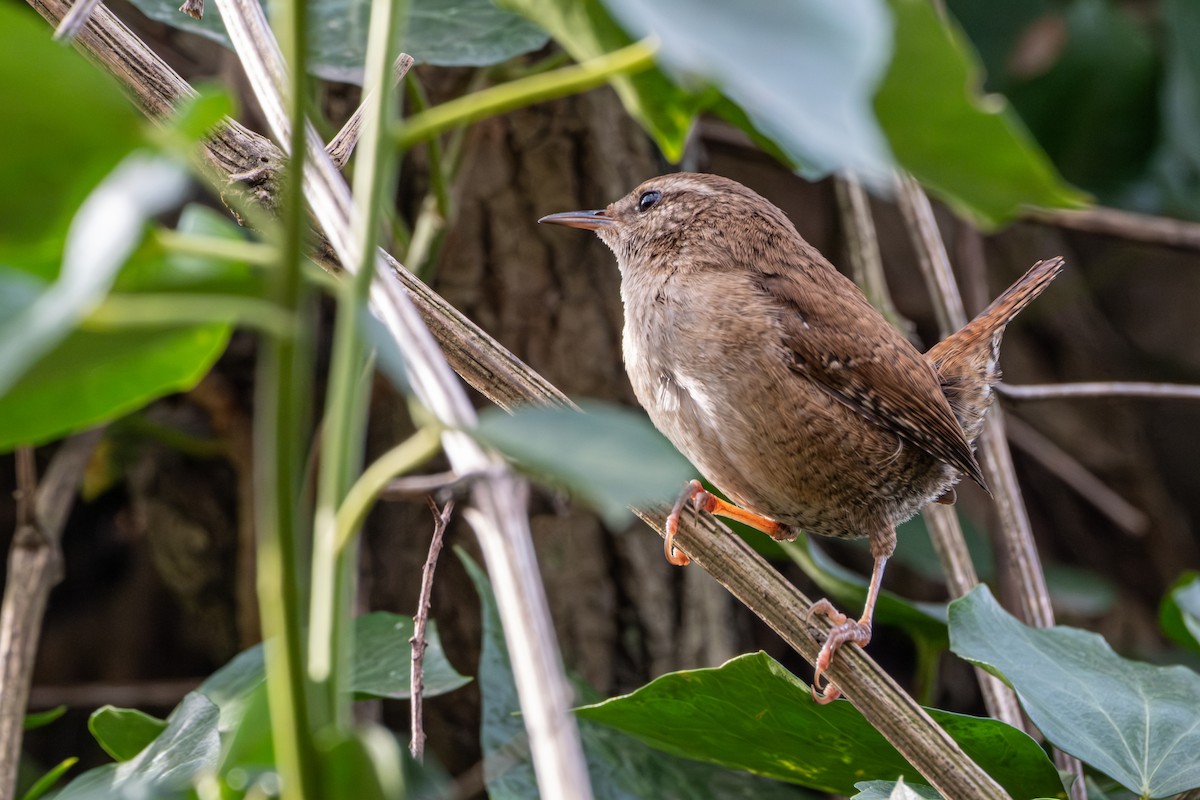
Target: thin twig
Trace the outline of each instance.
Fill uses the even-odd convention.
[[[1115,525],[1131,536],[1142,537],[1146,535],[1151,525],[1150,517],[1108,486],[1072,456],[1035,428],[1013,414],[1006,418],[1009,440],[1028,455],[1039,461],[1061,481],[1072,488]]]
[[[453,496],[469,486],[482,477],[494,476],[496,471],[474,473],[462,475],[452,471],[438,473],[403,477],[392,479],[379,496],[379,500],[398,501],[408,501],[431,495],[436,497]]]
[[[1025,215],[1027,219],[1058,227],[1115,237],[1130,241],[1136,241],[1200,251],[1200,223],[1154,216],[1104,207],[1095,207],[1081,210],[1053,209],[1030,209]]]
[[[1052,627],[1054,619],[1044,575],[1006,440],[1002,408],[992,407],[979,440],[979,453],[999,513],[1003,535],[1000,543],[1006,550],[1006,562],[1012,570],[1021,616],[1035,626]],[[911,177],[904,176],[899,179],[898,201],[909,230],[934,306],[942,336],[948,336],[966,324],[967,316],[931,205],[923,190]],[[1056,749],[1053,754],[1059,768],[1074,775],[1071,792],[1071,800],[1085,800],[1082,766],[1078,759]]]
[[[423,726],[423,658],[426,647],[426,630],[431,604],[433,576],[442,547],[444,534],[454,509],[454,500],[450,499],[440,511],[433,497],[428,497],[428,503],[434,517],[435,523],[428,555],[423,567],[421,585],[414,622],[414,632],[410,642],[412,646],[411,691],[411,731],[410,752],[415,760],[422,763],[426,738]]]
[[[71,437],[59,447],[39,487],[35,486],[30,451],[18,457],[20,521],[12,540],[2,606],[0,610],[0,800],[11,800],[14,796],[23,735],[23,723],[46,603],[52,589],[62,578],[61,536],[92,451],[101,434],[101,428]]]
[[[947,745],[944,732],[858,648],[843,648],[830,674],[900,753],[946,795],[964,800],[1005,796],[952,741]],[[528,403],[571,405],[564,394],[480,329],[446,301],[410,275],[395,260],[381,253],[390,271],[407,292],[458,372],[487,398],[505,409]],[[679,544],[703,559],[698,562],[726,586],[740,586],[734,593],[754,613],[779,630],[790,631],[784,638],[811,662],[822,643],[799,622],[811,603],[748,548],[731,545],[741,541],[709,516],[697,523],[689,514],[681,527]],[[105,9],[101,7],[76,42],[127,85],[150,116],[165,116],[174,104],[193,90]],[[239,125],[221,128],[205,146],[209,164],[226,175],[251,169],[260,158],[267,164],[279,162],[279,149]],[[64,0],[27,0],[44,16],[55,23],[68,8]],[[518,579],[516,571],[497,569],[493,574],[498,598],[515,590],[499,584]],[[513,540],[484,533],[482,521],[478,529],[485,544],[514,548]],[[256,198],[269,207],[274,201],[269,180],[259,184]],[[524,633],[505,621],[505,633],[527,649]],[[320,256],[326,267],[338,273],[341,261],[327,251]],[[510,481],[496,489],[518,496],[521,485]],[[643,510],[643,516],[653,519],[661,536],[661,517],[656,510]],[[531,553],[516,554],[533,565]],[[467,474],[473,467],[454,466]],[[539,581],[535,564],[531,580]],[[486,553],[490,565],[499,562]],[[710,544],[697,544],[698,536]]]
[[[1016,385],[1001,383],[996,386],[998,392],[1014,400],[1029,401],[1068,398],[1101,398],[1132,397],[1160,399],[1200,400],[1200,385],[1141,382],[1099,381],[1053,384]]]
[[[340,169],[344,168],[360,138],[365,105],[368,98],[364,97],[358,106],[344,125],[325,147],[326,152],[335,165]],[[394,82],[393,87],[401,82],[414,64],[414,58],[403,52],[396,60],[394,66]]]

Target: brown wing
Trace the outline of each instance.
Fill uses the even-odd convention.
[[[982,472],[945,397],[933,368],[866,300],[853,284],[831,268],[811,270],[812,279],[801,282],[788,272],[762,274],[761,287],[780,305],[785,345],[793,355],[789,368],[816,384],[868,420],[940,460],[954,466],[986,489]]]

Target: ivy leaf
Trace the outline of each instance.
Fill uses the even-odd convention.
[[[950,605],[951,648],[955,653],[1001,678],[1014,689],[1031,720],[1055,746],[1098,769],[1143,798],[1163,798],[1200,786],[1200,675],[1181,666],[1161,667],[1120,658],[1098,634],[1062,626],[1046,629],[1027,627],[1001,608],[985,585],[979,587]]]

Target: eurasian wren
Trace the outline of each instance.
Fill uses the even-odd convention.
[[[673,545],[680,511],[689,499],[702,510],[740,520],[778,539],[794,539],[798,529],[841,538],[869,537],[874,566],[862,618],[850,621],[822,599],[809,612],[827,614],[836,623],[817,660],[814,695],[835,651],[847,641],[866,646],[885,563],[895,548],[895,527],[932,501],[954,502],[953,485],[964,475],[985,485],[973,448],[999,376],[996,360],[1003,329],[1061,271],[1061,257],[1040,262],[969,324],[923,355],[867,301],[863,293],[799,235],[782,211],[738,182],[712,175],[681,173],[651,179],[603,210],[551,214],[539,221],[594,230],[616,255],[622,278],[624,361],[636,395],[654,423],[736,506],[718,499],[692,481],[667,519],[666,552],[669,561],[682,566],[690,559]],[[833,685],[820,699],[829,701],[839,693]]]

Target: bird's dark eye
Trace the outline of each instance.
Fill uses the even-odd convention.
[[[661,199],[661,192],[657,190],[649,190],[642,193],[639,197],[637,206],[639,212],[644,212],[655,206]]]

